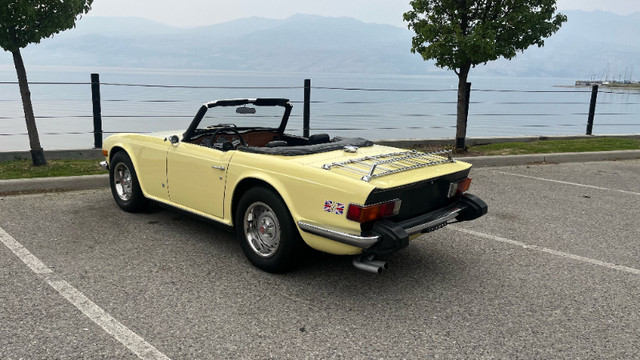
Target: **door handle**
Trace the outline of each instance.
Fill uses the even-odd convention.
[[[214,169],[220,170],[224,170],[223,171],[227,169],[223,166],[220,166],[212,165],[210,166]]]

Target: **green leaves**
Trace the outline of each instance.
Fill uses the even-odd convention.
[[[90,10],[93,0],[1,0],[0,5],[0,46],[5,50],[13,52],[25,47],[30,43],[38,43],[44,38],[50,37],[60,32],[74,27],[78,17]]]
[[[410,4],[414,9],[404,14],[404,20],[408,22],[408,27],[416,31],[412,43],[412,52],[420,53],[425,60],[435,59],[438,66],[456,71],[500,58],[511,59],[532,45],[543,46],[545,38],[555,33],[567,17],[561,14],[554,15],[556,9],[555,0],[413,0]]]

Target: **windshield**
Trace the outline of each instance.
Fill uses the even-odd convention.
[[[219,125],[234,125],[239,128],[255,127],[260,128],[272,128],[276,129],[280,126],[285,109],[280,106],[255,106],[250,104],[243,106],[222,106],[209,109],[198,126],[198,129],[204,130],[204,129],[216,127]]]

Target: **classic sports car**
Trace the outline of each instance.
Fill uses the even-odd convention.
[[[186,131],[149,134],[118,134],[110,136],[104,141],[103,152],[106,158],[101,164],[109,170],[110,187],[117,205],[125,211],[138,212],[149,199],[205,217],[235,228],[243,252],[254,265],[269,272],[286,271],[296,266],[305,245],[331,254],[356,255],[352,263],[360,269],[380,273],[387,263],[373,257],[388,255],[407,246],[410,239],[439,228],[452,221],[470,221],[487,213],[487,205],[477,197],[466,193],[471,181],[468,177],[471,165],[452,159],[450,152],[425,153],[377,145],[363,138],[331,138],[326,134],[314,134],[307,138],[284,133],[293,106],[286,98],[215,100],[202,106]]]

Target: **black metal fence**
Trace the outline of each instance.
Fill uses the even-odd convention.
[[[36,115],[37,120],[87,119],[87,123],[93,122],[93,129],[86,131],[76,130],[48,131],[40,134],[60,136],[85,134],[93,137],[94,147],[101,148],[103,135],[118,132],[135,132],[128,129],[116,129],[104,130],[103,122],[108,123],[113,120],[126,118],[136,120],[152,118],[157,114],[104,112],[104,102],[123,104],[127,102],[148,102],[160,107],[183,101],[168,97],[164,99],[153,98],[143,99],[102,99],[101,88],[130,88],[181,91],[208,90],[285,91],[298,95],[292,98],[293,103],[302,103],[302,134],[308,136],[311,130],[361,131],[372,127],[392,138],[398,129],[415,134],[425,127],[416,120],[420,117],[438,116],[450,118],[447,127],[455,127],[455,117],[456,89],[420,89],[312,86],[311,79],[305,79],[300,86],[208,86],[101,82],[98,74],[91,74],[91,82],[31,82],[30,86],[70,86],[91,89],[91,108],[87,102],[87,110],[92,109],[91,114],[60,114],[62,109],[56,109],[56,115]],[[629,116],[628,111],[596,113],[596,104],[611,103],[611,99],[597,101],[598,94],[627,94],[626,105],[640,105],[640,93],[631,93],[608,88],[602,89],[596,85],[592,88],[567,88],[555,90],[515,90],[473,89],[470,118],[485,116],[497,119],[501,117],[533,119],[547,117],[584,116],[583,125],[587,130],[579,132],[592,135],[594,126],[599,126],[595,115],[604,117]],[[364,116],[374,119],[382,114],[366,113],[370,107],[384,100],[358,101],[359,96],[346,95],[356,93],[373,94],[410,94],[427,107],[445,106],[448,112],[439,114],[415,113],[388,114],[373,125],[371,121],[360,125],[349,124],[349,120]],[[543,105],[547,106],[581,108],[585,110],[565,113],[560,110],[549,112],[534,110]],[[388,117],[399,117],[415,118],[412,124],[400,127],[386,121]],[[168,109],[162,112],[162,118],[187,120],[192,114],[170,114]],[[0,130],[0,139],[13,136],[27,135],[23,132]],[[474,108],[490,108],[497,105],[510,108],[496,113],[489,110],[479,110],[474,113]],[[0,123],[19,120],[19,116],[6,116],[0,112]],[[329,117],[348,120],[330,123],[321,121]],[[520,124],[522,128],[542,126],[533,122]],[[631,122],[631,133],[638,132],[640,125]],[[37,114],[46,114],[46,110],[37,107]],[[16,85],[16,82],[0,82],[0,85]],[[577,98],[566,99],[567,94],[575,94]],[[359,106],[363,109],[358,111],[351,110]],[[336,108],[335,112],[325,110],[329,108]],[[0,98],[0,104],[6,100]]]

